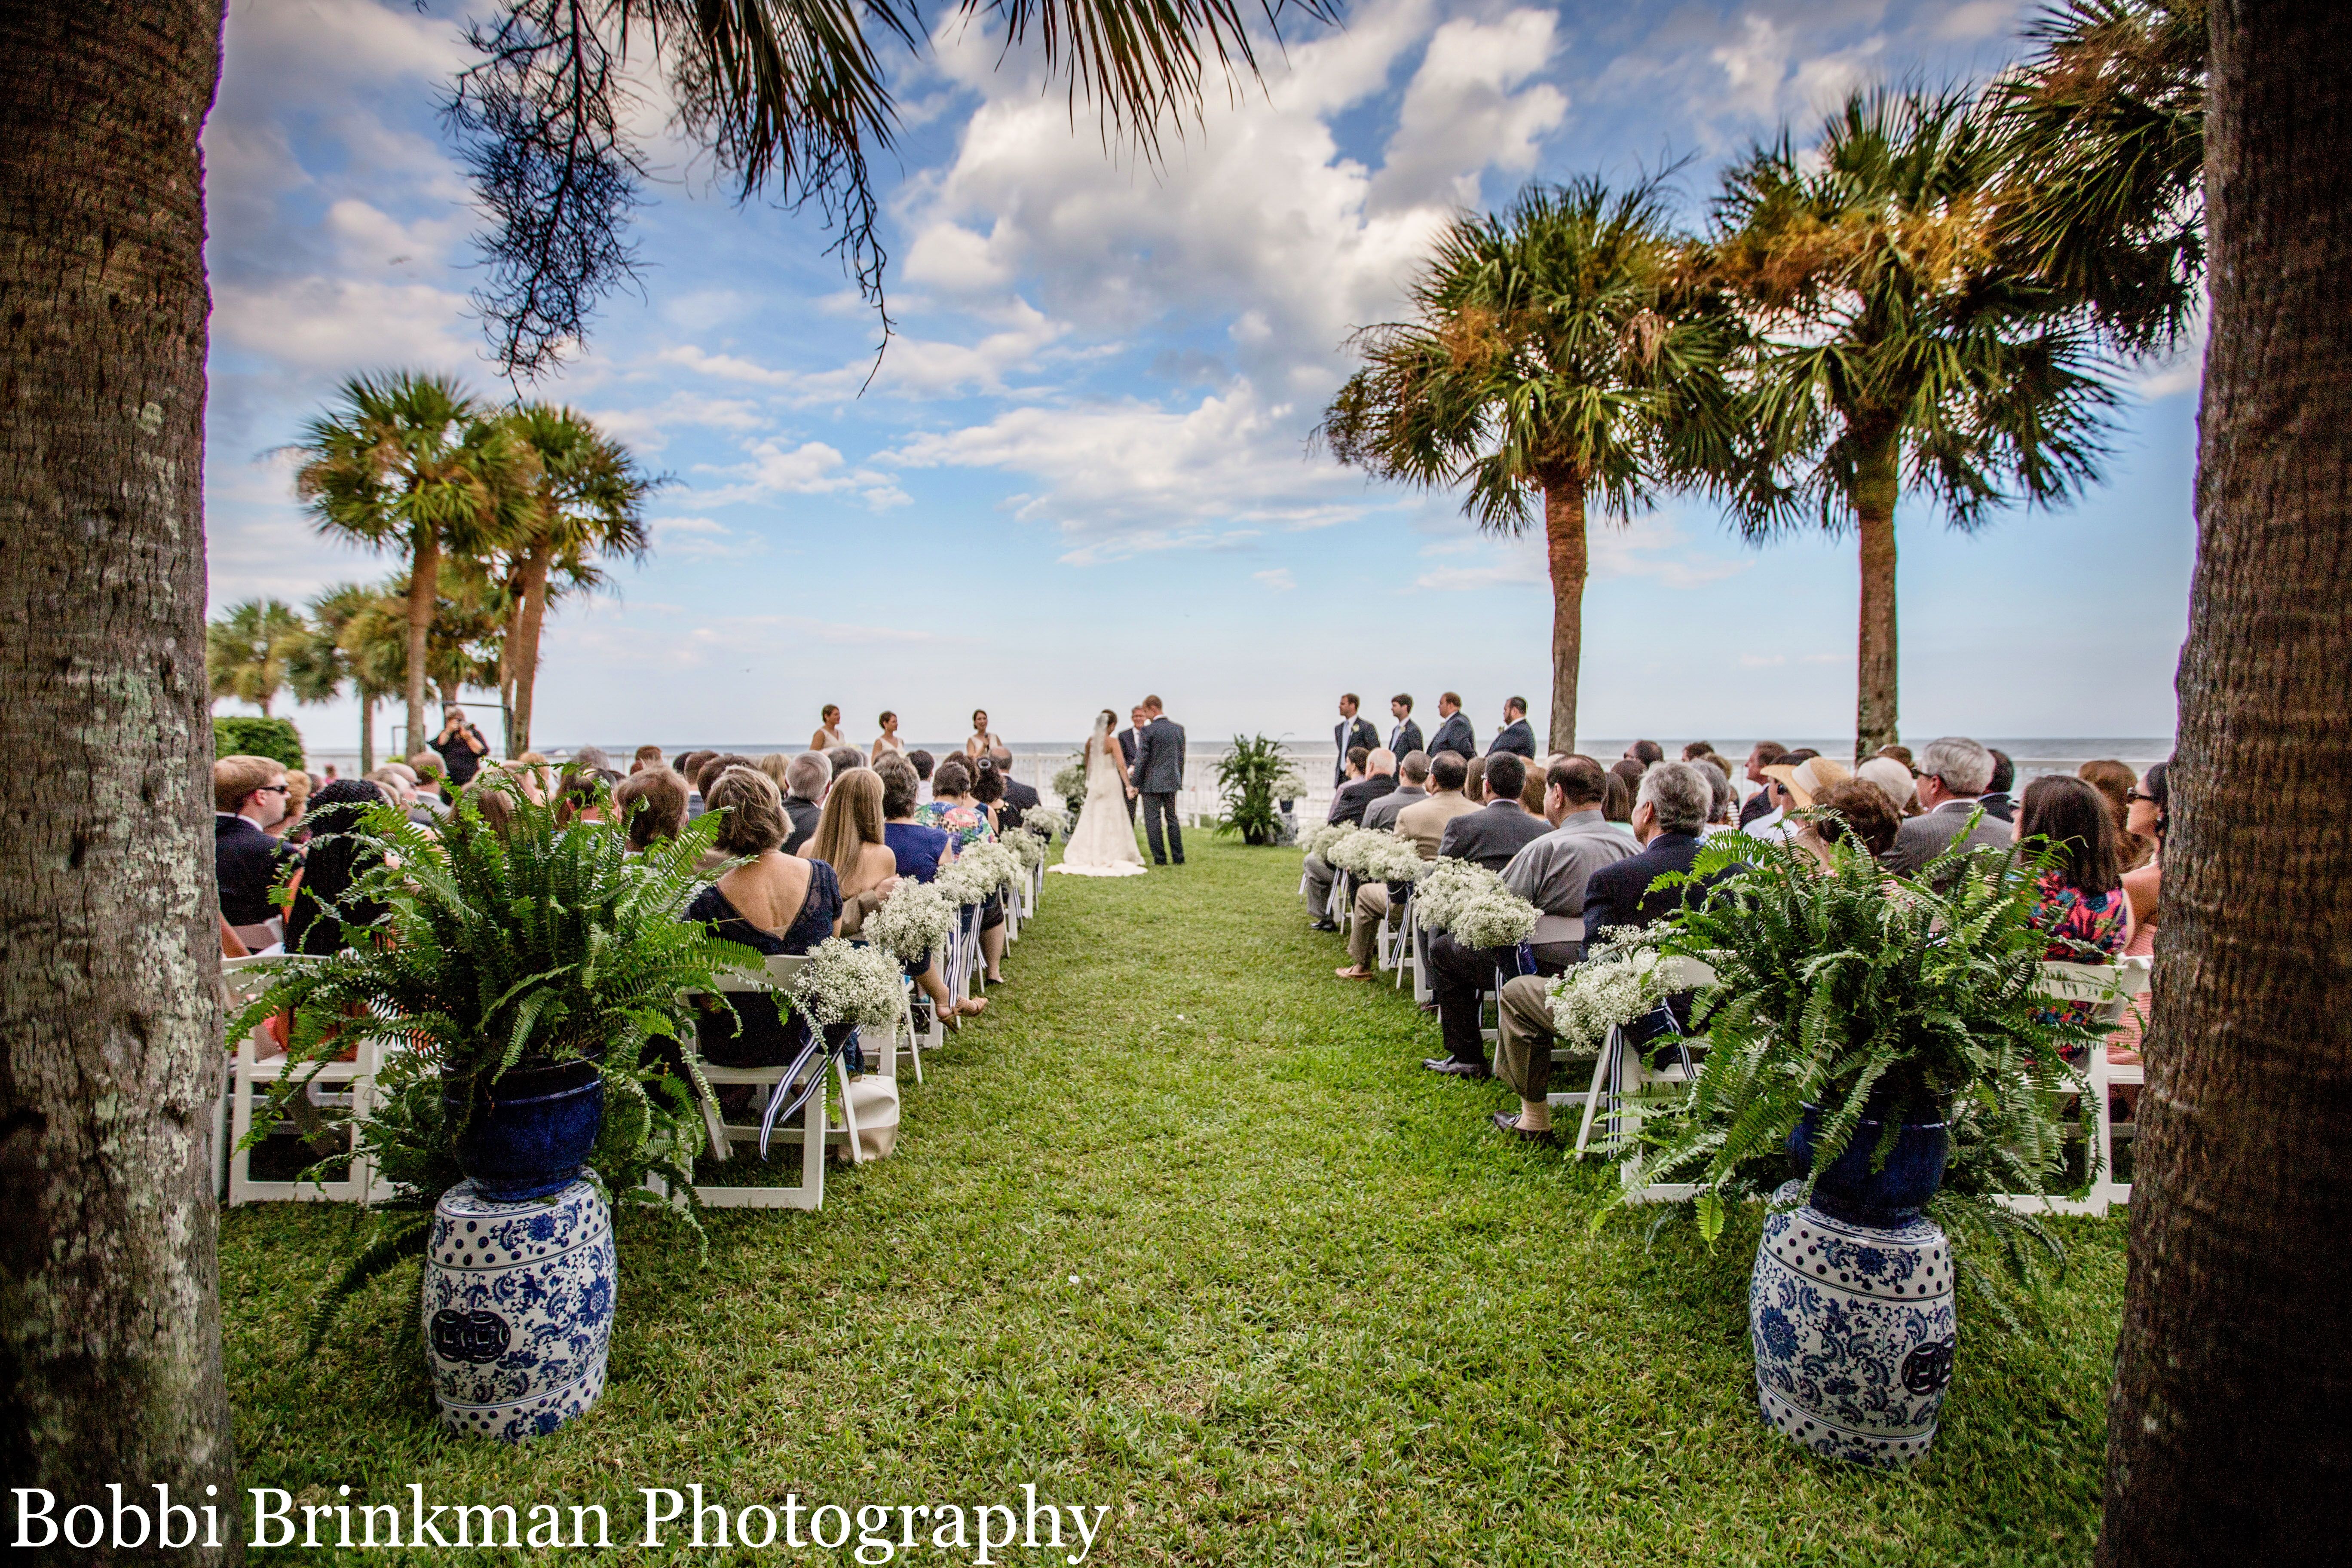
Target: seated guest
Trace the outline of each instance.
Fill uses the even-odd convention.
[[[743,944],[765,955],[804,954],[835,932],[842,903],[834,867],[824,861],[784,856],[780,847],[789,824],[774,783],[754,767],[738,765],[713,775],[705,795],[709,810],[725,813],[715,845],[728,857],[749,857],[695,896],[684,918],[709,925],[714,936]],[[801,1029],[784,1026],[772,1001],[761,995],[731,998],[741,1021],[739,1031],[723,1013],[704,1016],[698,1029],[704,1059],[732,1067],[778,1066],[790,1062],[799,1047]]]
[[[289,792],[284,765],[267,757],[234,753],[217,760],[212,768],[215,805],[215,866],[220,913],[249,952],[258,952],[279,942],[283,922],[269,891],[301,858],[299,851],[282,844],[268,831],[284,816]]]
[[[635,749],[629,772],[633,774],[650,770],[663,769],[666,765],[664,751],[659,745],[646,744]]]
[[[1040,794],[1034,787],[1017,780],[1011,772],[1013,757],[1009,751],[1000,750],[990,756],[1003,781],[1003,796],[999,814],[1001,826],[1014,829],[1023,826],[1027,812],[1042,805]]]
[[[2123,872],[2131,873],[2146,864],[2154,850],[2152,842],[2129,829],[2132,800],[2140,782],[2129,764],[2111,758],[2083,763],[2076,774],[2093,786],[2106,803],[2117,835],[2118,861]]]
[[[1720,767],[1720,761],[1710,742],[1703,740],[1688,742],[1683,749],[1681,760],[1695,763],[1706,760],[1715,760]],[[1727,766],[1724,769],[1727,780],[1728,773]]]
[[[416,779],[421,803],[425,805],[436,817],[445,816],[449,798],[446,791],[445,765],[438,753],[427,750],[412,753],[405,762]]]
[[[2132,906],[2116,855],[2116,835],[2112,820],[2096,790],[2078,777],[2054,773],[2036,779],[2024,792],[2015,824],[2017,843],[2027,855],[2053,850],[2056,863],[2036,874],[2034,922],[2052,936],[2043,962],[2100,963],[2124,953],[2136,931]],[[2079,1022],[2089,1016],[2093,1003],[2073,1000],[2039,1012],[2046,1022]]]
[[[676,838],[686,825],[687,793],[683,780],[667,767],[651,767],[632,774],[613,790],[613,808],[615,821],[622,824],[631,850],[642,852],[655,843]]]
[[[1442,857],[1466,859],[1500,873],[1526,845],[1551,830],[1543,817],[1528,812],[1518,803],[1528,765],[1514,752],[1491,752],[1485,760],[1489,802],[1478,810],[1457,817],[1445,827],[1439,852]]]
[[[1706,894],[1702,884],[1685,884],[1650,891],[1652,882],[1669,872],[1688,872],[1696,860],[1711,791],[1690,763],[1662,763],[1645,771],[1634,809],[1635,831],[1644,845],[1641,852],[1595,869],[1583,892],[1583,928],[1593,937],[1618,927],[1643,927]],[[1522,1098],[1519,1113],[1496,1112],[1492,1120],[1502,1131],[1514,1136],[1549,1142],[1551,1134],[1548,1100],[1554,1036],[1547,983],[1538,975],[1507,979],[1498,997],[1499,1030],[1496,1070]],[[1475,1013],[1470,1019],[1469,1049],[1480,1050]],[[1686,1017],[1687,994],[1681,1001]]]
[[[822,752],[799,752],[785,761],[782,779],[783,805],[793,826],[784,847],[786,854],[797,853],[817,830],[824,797],[833,777],[831,764]]]
[[[919,805],[929,803],[932,799],[931,782],[936,764],[934,755],[926,750],[918,749],[907,754],[907,759],[914,770],[918,783],[917,801]]]
[[[1907,772],[1915,770],[1916,764],[1914,754],[1908,747],[1894,743],[1890,743],[1881,747],[1874,755],[1890,759],[1900,763]]]
[[[299,830],[308,805],[312,786],[310,776],[305,770],[289,770],[285,776],[288,790],[286,813],[266,831],[282,842],[300,844],[305,837]]]
[[[1503,710],[1506,722],[1488,749],[1488,755],[1516,754],[1525,762],[1533,760],[1537,753],[1534,733],[1527,718],[1528,705],[1524,698],[1513,697],[1506,700]]]
[[[1745,829],[1778,807],[1763,769],[1769,765],[1789,760],[1789,748],[1771,741],[1759,741],[1750,751],[1745,768],[1746,781],[1759,787],[1744,805],[1738,819],[1738,826]]]
[[[2015,773],[2013,762],[2004,752],[1988,748],[1993,766],[1984,793],[1978,801],[1989,816],[2006,822],[2013,820],[2014,809],[2011,795]]]
[[[1611,764],[1608,770],[1624,780],[1630,788],[1637,788],[1642,778],[1646,771],[1648,764],[1629,755]]]
[[[289,952],[325,957],[343,950],[342,926],[367,926],[387,912],[382,902],[352,900],[349,896],[353,879],[382,863],[382,856],[351,837],[366,808],[390,803],[383,787],[365,780],[336,780],[324,786],[312,799],[310,816],[313,838],[306,851],[301,874],[285,921],[285,951]]]
[[[1617,826],[1630,837],[1632,814],[1634,797],[1634,784],[1629,783],[1625,774],[1612,768],[1604,773],[1604,795],[1601,808],[1604,820]]]
[[[579,747],[574,752],[571,760],[574,769],[609,774],[614,771],[610,755],[602,747],[591,744]]]
[[[1826,866],[1832,861],[1835,845],[1850,840],[1858,844],[1874,860],[1885,855],[1895,844],[1901,820],[1883,790],[1857,776],[1832,784],[1818,797],[1797,833],[1794,842]]]
[[[1590,759],[1572,755],[1554,764],[1548,773],[1544,819],[1549,829],[1520,849],[1501,873],[1507,887],[1543,912],[1531,940],[1537,975],[1557,974],[1581,959],[1586,934],[1585,916],[1589,885],[1595,873],[1634,855],[1633,844],[1607,823],[1599,811],[1607,775]],[[1517,953],[1470,949],[1443,931],[1429,942],[1430,984],[1439,1013],[1446,1057],[1424,1060],[1424,1068],[1451,1076],[1488,1077],[1479,1020],[1481,992],[1495,986],[1497,969],[1517,973]]]
[[[1916,800],[1916,784],[1908,766],[1891,757],[1879,755],[1864,761],[1855,771],[1855,778],[1876,786],[1894,808],[1898,818],[1910,813]]]
[[[557,826],[565,827],[575,822],[603,824],[607,820],[604,809],[610,786],[615,777],[606,770],[581,769],[575,766],[565,769],[557,794]]]
[[[1763,784],[1750,807],[1761,802],[1767,809],[1754,816],[1743,810],[1741,830],[1749,836],[1779,841],[1791,837],[1797,828],[1790,815],[1798,808],[1798,788],[1791,784],[1798,768],[1820,754],[1806,748],[1784,752],[1780,759],[1756,770]],[[1809,781],[1819,775],[1807,774]]]
[[[992,757],[984,754],[970,760],[969,764],[972,771],[971,799],[988,813],[992,828],[1001,835],[1010,829],[1003,812],[1004,791],[1003,780]]]
[[[1491,798],[1486,790],[1485,781],[1486,759],[1483,755],[1467,759],[1465,764],[1465,794],[1474,805],[1484,805]]]
[[[833,768],[833,776],[836,778],[852,768],[865,765],[866,759],[856,747],[840,745],[829,749],[824,753]]]
[[[689,821],[700,816],[706,808],[698,784],[701,764],[715,756],[717,752],[702,750],[695,750],[683,753],[671,763],[685,784],[687,790],[687,815]]]
[[[1337,972],[1345,979],[1372,979],[1371,963],[1375,935],[1393,909],[1402,905],[1402,894],[1391,884],[1368,883],[1358,886],[1354,899],[1355,920],[1349,933],[1351,965]],[[1400,786],[1367,806],[1362,826],[1370,830],[1394,831],[1397,816],[1405,807],[1428,799],[1430,761],[1426,754],[1417,751],[1407,753],[1399,765]],[[1434,840],[1422,853],[1424,860],[1434,857]]]
[[[1365,751],[1360,747],[1349,752],[1349,767],[1354,778],[1337,792],[1327,821],[1361,826],[1368,805],[1397,790],[1396,757],[1383,747]],[[1359,752],[1364,752],[1360,765],[1358,759]]]
[[[894,853],[897,874],[925,882],[932,881],[949,847],[949,837],[944,830],[920,823],[916,817],[918,780],[911,765],[905,758],[886,756],[875,770],[883,783],[884,838]]]
[[[1630,745],[1623,753],[1623,759],[1640,763],[1644,772],[1650,764],[1664,760],[1664,749],[1657,742],[1646,740],[1637,740]],[[1686,749],[1685,761],[1694,760],[1689,756]]]
[[[1339,922],[1330,917],[1329,907],[1337,871],[1318,854],[1309,854],[1304,860],[1304,896],[1312,931],[1331,931],[1339,930]],[[1327,825],[1360,826],[1366,802],[1360,795],[1352,802],[1353,816],[1341,816],[1351,806],[1346,792],[1361,784],[1367,776],[1371,751],[1366,746],[1352,747],[1341,762],[1342,782],[1327,814]]]
[[[1545,758],[1531,763],[1528,769],[1519,797],[1521,805],[1532,814],[1547,815],[1549,765],[1558,758]]]
[[[901,871],[898,851],[892,846],[886,815],[893,805],[912,805],[903,792],[893,800],[893,784],[877,769],[859,767],[834,781],[825,797],[820,827],[801,856],[824,860],[835,868],[845,902],[839,932],[845,937],[856,937],[866,920],[910,873]],[[948,991],[935,953],[905,967],[949,1027],[959,1027],[958,1019],[985,1010],[984,998],[969,998],[960,1006]],[[908,770],[895,787],[907,793],[912,779]],[[903,764],[896,752],[886,752],[884,761]],[[929,864],[936,874],[936,851]],[[820,753],[803,753],[824,762]]]
[[[1424,860],[1436,858],[1447,826],[1456,818],[1478,808],[1465,794],[1469,763],[1456,752],[1433,753],[1428,758],[1429,776],[1426,799],[1405,804],[1397,809],[1391,829],[1414,842]]]
[[[1751,837],[1786,841],[1794,838],[1801,826],[1795,814],[1811,808],[1832,785],[1850,780],[1851,773],[1843,764],[1820,755],[1808,755],[1801,762],[1774,763],[1764,770],[1776,790],[1780,807],[1775,814],[1760,819],[1745,831]]]
[[[1710,816],[1701,836],[1709,837],[1718,833],[1736,832],[1735,818],[1739,803],[1737,790],[1730,781],[1728,771],[1714,754],[1710,752],[1695,759],[1685,759],[1699,768],[1710,789]]]
[[[738,753],[711,753],[698,767],[694,775],[697,792],[707,799],[713,784],[727,769],[738,766],[758,772],[756,762],[749,756]]]
[[[960,756],[951,756],[940,763],[933,774],[933,801],[918,808],[917,820],[944,831],[957,852],[975,842],[992,842],[996,837],[985,809],[969,795],[974,780],[971,765]],[[1003,984],[1001,963],[1005,945],[1004,913],[1001,894],[992,894],[982,907],[981,931],[986,984]]]
[[[1945,737],[1930,742],[1921,752],[1917,787],[1922,815],[1906,819],[1886,860],[1889,868],[1902,875],[1913,874],[1958,843],[1968,850],[1989,849],[2006,853],[2014,838],[2007,824],[1979,815],[1979,801],[1993,775],[1994,764],[1990,752],[1977,742],[1960,737]]]
[[[756,765],[777,784],[781,793],[789,795],[787,774],[790,755],[781,752],[769,752],[757,759]]]

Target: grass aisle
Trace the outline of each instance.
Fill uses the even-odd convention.
[[[1043,916],[1024,929],[987,1018],[908,1081],[904,1132],[895,1157],[833,1178],[821,1214],[713,1214],[709,1266],[645,1219],[628,1221],[610,1387],[586,1420],[513,1450],[438,1434],[416,1354],[413,1271],[377,1285],[317,1358],[299,1356],[296,1325],[334,1249],[352,1245],[349,1214],[290,1204],[238,1209],[222,1226],[226,1350],[247,1485],[279,1485],[316,1501],[390,1500],[418,1481],[433,1501],[604,1502],[619,1542],[636,1538],[640,1486],[701,1486],[730,1502],[1000,1503],[1033,1481],[1044,1501],[1111,1506],[1093,1562],[1122,1563],[2011,1563],[2088,1558],[2123,1258],[2120,1224],[2074,1224],[2074,1269],[2042,1336],[2006,1341],[1965,1314],[1958,1371],[1933,1461],[1916,1476],[1888,1477],[1810,1460],[1766,1432],[1752,1411],[1745,1305],[1753,1219],[1708,1254],[1681,1226],[1647,1246],[1638,1220],[1590,1227],[1608,1173],[1503,1143],[1483,1121],[1507,1092],[1422,1073],[1436,1027],[1393,990],[1330,980],[1344,953],[1298,916],[1295,854],[1197,842],[1191,867],[1115,882],[1052,876]],[[901,1561],[963,1561],[923,1547]]]

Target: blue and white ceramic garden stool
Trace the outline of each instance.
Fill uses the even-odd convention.
[[[443,1423],[455,1431],[489,1435],[509,1441],[548,1433],[590,1408],[603,1389],[616,1294],[613,1230],[607,1207],[588,1183],[575,1180],[548,1199],[509,1203],[490,1201],[468,1180],[447,1191],[437,1204],[429,1242],[422,1306],[423,1329]]]
[[[1925,1456],[1932,1443],[1945,1391],[1951,1378],[1956,1338],[1951,1248],[1941,1229],[1922,1216],[1885,1229],[1834,1216],[1809,1205],[1778,1208],[1766,1220],[1751,1285],[1750,1313],[1759,1402],[1764,1419],[1792,1440],[1827,1457],[1891,1468],[1907,1467]],[[1794,1204],[1803,1189],[1792,1182],[1776,1194],[1776,1205]]]

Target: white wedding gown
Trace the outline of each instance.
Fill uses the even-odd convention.
[[[1076,875],[1118,877],[1143,874],[1146,868],[1125,804],[1126,773],[1119,762],[1116,741],[1106,738],[1094,748],[1087,765],[1087,786],[1083,807],[1066,847],[1064,859],[1053,869]]]

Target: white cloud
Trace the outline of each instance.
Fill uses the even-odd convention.
[[[712,519],[698,516],[675,516],[654,520],[651,524],[653,549],[663,553],[688,560],[716,560],[739,559],[762,552],[762,542],[757,537],[743,537]]]
[[[1272,590],[1279,592],[1288,592],[1296,589],[1297,584],[1290,568],[1274,568],[1252,574],[1254,580]]]
[[[911,500],[888,475],[865,468],[845,468],[842,452],[826,443],[813,440],[793,445],[787,437],[772,437],[742,445],[748,461],[732,465],[698,465],[697,470],[735,482],[715,489],[697,492],[698,500],[714,506],[756,501],[784,494],[855,496],[877,511],[909,503]]]
[[[1567,97],[1549,85],[1523,86],[1548,64],[1555,49],[1555,16],[1543,10],[1515,10],[1492,25],[1466,19],[1449,21],[1437,29],[1407,90],[1372,193],[1375,205],[1385,208],[1438,203],[1468,208],[1478,205],[1481,171],[1490,167],[1517,174],[1534,167],[1541,138],[1558,127],[1568,109]]]
[[[482,369],[462,294],[427,283],[313,275],[292,279],[215,279],[214,324],[215,339],[284,366],[336,376],[395,364],[474,373]]]
[[[1808,55],[1797,28],[1753,12],[1742,16],[1739,38],[1709,51],[1722,74],[1718,89],[1728,88],[1728,104],[1752,120],[1768,121],[1783,116],[1815,117],[1879,73],[1886,39],[1875,34],[1847,48]]]

